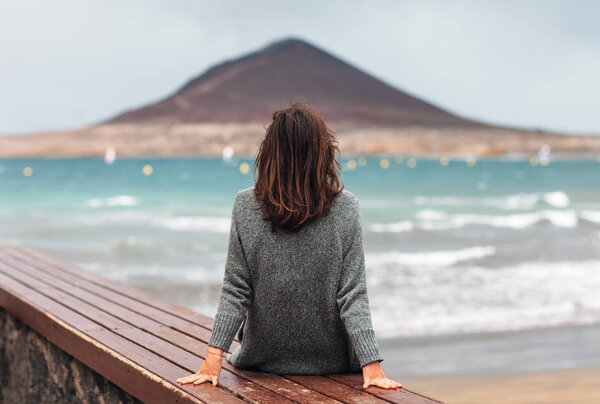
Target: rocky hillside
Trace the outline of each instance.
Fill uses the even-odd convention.
[[[159,102],[137,109],[126,112],[110,120],[109,123],[175,123],[242,122],[267,122],[273,110],[292,101],[301,99],[311,102],[327,117],[328,121],[354,125],[430,126],[437,127],[482,127],[482,125],[456,116],[386,84],[314,45],[298,39],[285,39],[271,44],[253,53],[216,65],[187,83],[174,94]]]

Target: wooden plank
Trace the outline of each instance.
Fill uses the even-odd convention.
[[[170,314],[132,298],[113,291],[103,286],[100,286],[92,282],[81,286],[89,291],[101,295],[109,300],[120,304],[139,314],[152,318],[159,318],[162,323],[166,325],[177,329],[193,337],[196,336],[204,337],[208,340],[211,333],[210,329],[187,320]],[[9,250],[4,252],[5,256],[18,260],[29,265],[33,265],[36,261],[27,261],[27,258],[14,251]],[[80,270],[81,274],[71,274],[71,276],[80,279],[85,278],[86,270]],[[60,269],[55,265],[45,266],[46,270],[55,272]]]
[[[324,394],[306,387],[284,377],[275,374],[257,371],[244,370],[241,371],[244,376],[249,378],[256,383],[264,386],[299,403],[316,404],[324,403],[331,404],[340,403],[340,401],[334,399]]]
[[[155,308],[185,320],[206,328],[212,330],[214,323],[214,319],[192,310],[188,308],[168,301],[140,290],[111,280],[94,273],[76,264],[59,258],[37,249],[22,247],[12,247],[10,251],[18,252],[24,255],[30,256],[51,264],[56,268],[64,272],[79,276],[107,289]],[[234,343],[239,344],[237,337],[234,337]],[[235,349],[234,345],[231,349]]]
[[[7,311],[16,316],[57,346],[132,395],[145,402],[160,404],[169,402],[180,403],[194,403],[211,402],[210,399],[226,402],[242,402],[229,394],[209,386],[199,389],[188,386],[174,385],[164,380],[175,379],[186,370],[160,358],[153,359],[151,353],[80,315],[12,278],[0,273],[0,303]],[[123,356],[113,347],[118,346],[136,355]],[[87,332],[93,332],[96,337],[90,337]]]
[[[363,382],[362,374],[338,374],[334,375],[328,375],[327,377],[356,389],[367,391],[377,397],[392,403],[423,404],[444,403],[437,400],[418,393],[408,389],[403,385],[401,389],[391,390],[379,388],[375,386],[369,386],[366,390],[362,388]]]
[[[162,326],[158,321],[140,315],[114,303],[100,296],[87,292],[84,287],[89,286],[86,281],[64,273],[57,272],[53,269],[39,263],[30,261],[26,262],[16,261],[11,254],[4,254],[4,263],[12,265],[31,277],[52,284],[56,287],[84,301],[125,321],[129,324],[140,328],[166,340],[179,347],[194,353],[199,354],[202,358],[206,358],[207,344],[194,339],[171,328]],[[308,389],[278,375],[239,369],[224,361],[223,368],[232,372],[285,397],[301,403],[336,403],[336,401],[324,395]],[[98,289],[94,285],[92,289]]]
[[[46,283],[31,278],[23,267],[17,269],[10,267],[5,263],[11,259],[4,256],[0,266],[0,272],[34,289],[42,288],[46,290],[39,292],[55,300],[94,321],[110,329],[115,333],[135,343],[151,352],[153,357],[162,360],[168,361],[187,369],[187,372],[182,372],[173,378],[167,380],[175,385],[177,379],[190,373],[195,373],[202,359],[177,347],[171,343],[131,325],[115,317],[111,317],[97,308],[77,298],[55,288],[51,290],[45,288]],[[222,369],[217,390],[212,385],[202,384],[217,391],[223,387],[235,395],[243,397],[247,401],[259,403],[278,403],[293,402],[244,378],[240,377],[225,369]],[[124,356],[128,357],[128,352],[121,352]],[[92,337],[96,336],[92,332]]]
[[[155,308],[130,297],[114,291],[104,285],[100,285],[87,279],[88,271],[79,268],[79,273],[74,273],[62,271],[58,265],[52,262],[25,254],[18,250],[8,250],[3,253],[6,259],[12,259],[33,268],[38,268],[45,272],[54,276],[72,283],[78,287],[88,291],[126,308],[130,311],[158,321],[165,325],[173,328],[194,338],[202,338],[207,341],[210,337],[212,329],[178,317]],[[109,280],[105,279],[105,283],[116,283]],[[233,346],[230,350],[234,350]]]
[[[283,376],[287,378],[317,391],[323,392],[332,398],[345,403],[358,404],[387,404],[387,402],[365,392],[360,392],[353,388],[342,383],[337,382],[324,376],[300,375],[288,375]]]

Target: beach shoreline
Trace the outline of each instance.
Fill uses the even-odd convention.
[[[600,367],[594,367],[527,373],[498,373],[490,374],[396,379],[405,387],[444,402],[455,404],[474,404],[478,403],[495,404],[507,403],[516,404],[562,404],[566,403],[591,404],[600,402]]]
[[[401,383],[407,388],[449,403],[509,403],[513,404],[530,403],[600,403],[600,329],[600,325],[583,325],[509,331],[490,333],[457,334],[446,336],[400,338],[379,340],[384,359],[382,366],[388,377]],[[422,358],[428,358],[427,367],[422,366],[426,361]]]
[[[257,123],[214,124],[175,124],[171,125],[107,124],[80,129],[13,136],[0,136],[0,158],[45,156],[54,157],[85,157],[104,156],[107,148],[114,148],[117,156],[221,156],[225,147],[232,147],[236,156],[254,155],[265,135],[265,126]],[[341,126],[333,128],[342,154],[394,154],[464,156],[468,155],[487,156],[516,155],[535,156],[543,145],[549,145],[553,154],[582,155],[598,155],[600,151],[600,136],[581,135],[497,128],[483,129],[438,127],[380,127],[376,126],[354,127]]]
[[[385,359],[382,365],[392,376],[400,378],[469,377],[473,375],[493,374],[530,373],[578,368],[600,368],[600,323],[590,325],[574,325],[517,330],[431,336],[402,337],[378,340]],[[426,361],[422,358],[433,358]]]

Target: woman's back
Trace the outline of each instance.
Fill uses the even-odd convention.
[[[256,176],[254,186],[238,191],[234,202],[223,286],[205,361],[197,373],[177,381],[200,383],[210,379],[216,385],[224,352],[228,351],[237,331],[241,345],[225,357],[229,363],[240,368],[250,368],[280,374],[326,374],[362,371],[365,388],[372,384],[386,388],[398,388],[400,384],[386,378],[380,364],[383,360],[373,330],[368,301],[359,203],[355,195],[345,189],[340,179],[341,165],[334,156],[339,150],[334,135],[319,112],[306,102],[294,102],[289,106],[275,111],[259,149],[254,166]]]
[[[326,374],[352,371],[357,372],[366,364],[376,360],[382,361],[372,327],[367,296],[361,224],[358,201],[354,194],[344,189],[337,197],[328,214],[308,223],[295,232],[281,230],[272,233],[270,223],[262,218],[259,204],[254,197],[254,186],[237,192],[234,204],[224,284],[214,328],[209,344],[227,351],[236,332],[241,325],[238,336],[242,344],[226,359],[233,365],[244,368],[256,367],[260,370],[283,374]]]

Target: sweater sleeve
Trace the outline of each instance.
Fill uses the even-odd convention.
[[[222,349],[227,352],[244,318],[253,293],[250,273],[249,269],[238,232],[238,225],[236,221],[236,213],[239,206],[239,192],[235,199],[232,214],[228,248],[222,289],[212,333],[207,345]]]
[[[362,241],[362,225],[357,200],[355,200],[355,217],[349,238],[349,245],[344,253],[343,264],[337,296],[337,301],[341,318],[355,351],[361,367],[375,361],[383,361],[372,325],[367,291],[364,253]]]

